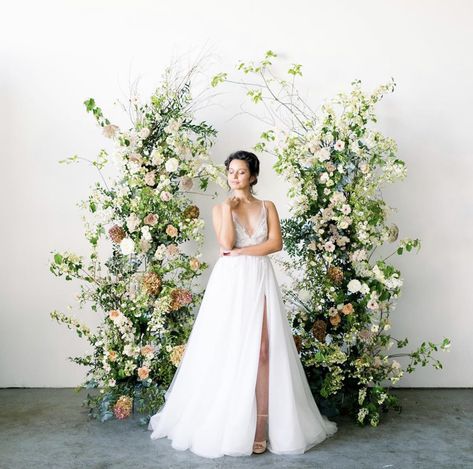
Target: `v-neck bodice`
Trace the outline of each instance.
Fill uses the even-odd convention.
[[[263,199],[262,203],[261,212],[256,224],[256,225],[252,231],[251,236],[245,226],[238,220],[238,216],[232,211],[232,216],[234,223],[236,234],[236,238],[235,247],[242,247],[259,244],[266,241],[268,233],[267,222],[267,214],[265,205]]]

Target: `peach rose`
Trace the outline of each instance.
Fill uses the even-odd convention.
[[[142,347],[141,348],[141,354],[146,357],[150,357],[153,356],[154,352],[154,348],[152,345],[148,344]]]
[[[137,372],[140,379],[143,380],[148,378],[150,370],[149,369],[147,366],[143,366],[143,367],[138,368]]]
[[[343,314],[347,315],[353,313],[354,309],[352,304],[350,303],[346,304],[345,304],[341,310]]]
[[[166,250],[169,257],[173,257],[177,255],[179,253],[179,249],[177,245],[175,244],[171,244],[167,246]]]
[[[166,229],[166,234],[167,234],[172,237],[176,237],[178,233],[178,230],[173,225],[169,224]]]
[[[154,171],[147,172],[144,178],[145,183],[150,186],[154,186],[155,184],[155,179],[156,175]]]
[[[117,357],[117,355],[116,351],[110,350],[108,353],[108,360],[112,362],[116,361]]]
[[[189,262],[190,268],[195,271],[199,269],[200,265],[200,261],[198,259],[194,258],[191,258]]]
[[[154,226],[157,222],[158,221],[158,217],[156,214],[152,213],[150,213],[144,218],[143,222],[148,225]]]
[[[338,325],[341,321],[341,318],[339,314],[337,314],[333,316],[330,316],[329,321],[330,319],[330,323],[334,326]]]

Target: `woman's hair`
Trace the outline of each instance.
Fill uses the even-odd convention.
[[[258,157],[254,153],[246,151],[240,150],[232,153],[228,156],[224,163],[227,171],[229,170],[229,166],[231,161],[235,159],[240,160],[246,161],[250,172],[250,178],[254,175],[254,181],[250,182],[250,193],[254,194],[253,186],[258,182],[258,178],[260,167],[260,163]],[[231,188],[228,184],[228,180],[227,183],[230,191]]]

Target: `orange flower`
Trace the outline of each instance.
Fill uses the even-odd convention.
[[[178,233],[178,230],[173,225],[169,224],[166,228],[166,234],[167,234],[172,237],[176,237]]]
[[[109,313],[109,318],[114,321],[115,320],[121,315],[121,312],[118,310],[111,310]]]
[[[152,345],[148,344],[141,348],[141,354],[144,356],[152,356],[154,353],[154,348]]]
[[[353,313],[354,309],[352,304],[350,303],[346,304],[345,304],[341,310],[343,314],[347,315]]]
[[[143,367],[138,368],[137,372],[140,379],[141,380],[147,379],[149,375],[150,370],[147,366],[143,366]]]
[[[329,317],[330,322],[333,326],[337,326],[341,321],[341,318],[339,314],[335,314],[337,315],[331,316],[330,315],[330,319]]]

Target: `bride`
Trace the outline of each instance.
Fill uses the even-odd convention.
[[[274,202],[255,199],[253,189],[259,175],[259,160],[252,152],[236,151],[225,160],[228,183],[233,192],[224,202],[213,207],[213,225],[220,248],[220,256],[211,272],[202,302],[180,363],[165,396],[165,404],[151,417],[148,428],[152,439],[167,437],[172,440],[172,447],[178,450],[188,449],[198,455],[209,458],[249,455],[267,450],[276,454],[301,454],[335,433],[338,425],[320,414],[313,397],[292,336],[282,298],[269,255],[282,249],[281,231],[278,214]]]

